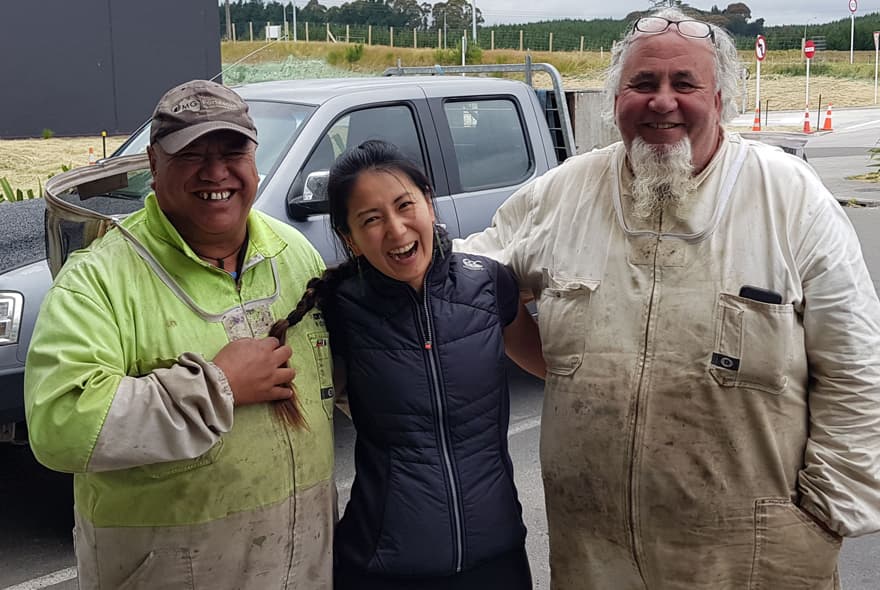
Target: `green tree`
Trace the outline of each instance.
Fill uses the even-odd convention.
[[[298,12],[298,18],[306,22],[318,23],[327,22],[327,18],[328,8],[320,4],[318,0],[309,0],[305,6]]]
[[[471,4],[466,0],[449,0],[446,2],[439,2],[433,5],[432,14],[435,27],[443,27],[444,19],[448,30],[457,31],[461,31],[470,30],[472,25],[472,17]],[[480,9],[477,7],[477,24],[480,25],[484,22]]]

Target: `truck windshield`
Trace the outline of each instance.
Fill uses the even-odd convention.
[[[248,100],[249,111],[255,123],[259,142],[256,152],[256,164],[261,184],[269,176],[286,153],[302,128],[303,123],[316,108],[310,105],[265,101]],[[149,141],[149,124],[143,127],[118,150],[113,155],[128,155],[145,152]],[[151,192],[149,173],[130,179],[129,186],[123,191],[133,197],[144,197]]]

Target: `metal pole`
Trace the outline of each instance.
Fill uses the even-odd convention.
[[[820,120],[822,107],[822,96],[823,95],[819,94],[819,98],[817,110],[817,114],[816,129],[819,130],[821,126],[820,124]]]
[[[808,58],[806,61],[806,99],[805,103],[808,109],[809,101],[809,87],[810,69],[810,65],[811,59]]]
[[[853,54],[854,32],[854,13],[851,13],[851,32],[850,55],[850,64],[853,64]]]
[[[769,100],[768,98],[765,102],[764,116],[765,118],[764,124],[764,128],[767,129],[768,128],[769,114]]]
[[[875,69],[874,92],[874,104],[877,104],[878,76],[878,57],[880,57],[880,47],[875,40]]]
[[[756,64],[756,107],[760,109],[760,92],[761,70],[761,61],[757,59]]]
[[[471,0],[472,16],[472,39],[475,45],[477,44],[476,21],[476,13],[475,0]]]
[[[229,0],[226,0],[225,3],[226,29],[227,33],[227,41],[232,41],[232,32],[230,16],[230,5]]]
[[[296,12],[296,8],[295,1],[291,1],[292,9],[292,17],[293,37],[293,41],[296,42],[297,40],[297,29]]]

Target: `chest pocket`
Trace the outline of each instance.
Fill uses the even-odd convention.
[[[559,375],[571,375],[579,368],[583,361],[586,342],[586,315],[591,296],[601,283],[597,280],[569,277],[545,268],[543,272],[541,297],[538,301],[538,319],[543,351],[548,372]]]
[[[335,393],[332,375],[332,363],[329,342],[329,334],[325,331],[320,332],[312,332],[308,334],[309,341],[314,355],[317,368],[317,374],[321,400],[324,411],[328,419],[332,418],[335,400]]]
[[[725,293],[720,293],[715,318],[715,341],[708,371],[718,384],[725,387],[741,387],[776,394],[782,393],[788,382],[786,374],[790,364],[796,317],[792,306],[763,303]]]

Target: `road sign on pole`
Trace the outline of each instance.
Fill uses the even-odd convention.
[[[758,35],[756,39],[755,46],[755,51],[756,57],[759,62],[765,58],[767,49],[766,48],[766,40],[764,36]]]
[[[815,54],[815,43],[811,40],[806,40],[804,46],[803,52],[805,57],[809,60],[813,58]]]
[[[849,0],[848,6],[851,13],[851,32],[850,55],[850,64],[853,64],[853,55],[854,33],[854,16],[857,10],[858,6],[857,0]]]
[[[755,123],[752,130],[760,130],[760,92],[761,70],[761,63],[766,56],[766,41],[765,37],[761,35],[757,35],[755,43],[756,65],[756,89],[755,102],[756,108]]]
[[[803,52],[806,59],[806,100],[807,110],[809,110],[809,92],[810,70],[810,64],[815,52],[815,43],[811,40],[805,40]]]

